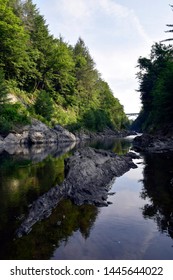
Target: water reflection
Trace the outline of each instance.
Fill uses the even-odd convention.
[[[114,138],[110,139],[100,140],[96,140],[91,142],[86,145],[88,145],[94,148],[99,149],[109,150],[120,155],[126,154],[129,150],[131,146],[131,143],[130,138],[126,137],[128,138],[119,138],[115,140]]]
[[[75,142],[71,142],[73,143],[62,143],[57,146],[56,144],[36,144],[31,146],[21,145],[9,145],[3,149],[0,153],[0,154],[5,153],[9,154],[10,155],[15,155],[15,158],[20,158],[30,160],[35,163],[37,162],[41,162],[43,160],[49,155],[51,155],[55,157],[59,157],[64,154],[68,152],[74,148],[75,146]]]
[[[90,205],[76,206],[69,200],[62,200],[59,204],[50,217],[40,223],[36,224],[31,233],[28,235],[9,243],[5,253],[5,259],[50,259],[56,246],[58,248],[60,244],[63,240],[67,244],[69,237],[75,232],[79,230],[85,240],[90,235],[90,231],[98,214],[98,210],[97,207]]]
[[[29,235],[14,241],[14,234],[16,230],[22,222],[28,210],[28,206],[41,195],[57,184],[61,184],[64,179],[64,159],[70,156],[70,150],[74,148],[74,144],[69,146],[65,145],[59,147],[52,145],[46,146],[42,145],[29,147],[21,146],[12,146],[8,148],[8,152],[4,150],[0,155],[0,244],[1,248],[0,255],[0,259],[49,259],[55,247],[58,247],[61,240],[67,241],[69,236],[74,232],[79,231],[84,239],[88,238],[93,224],[98,214],[98,208],[90,205],[80,206],[73,205],[72,202],[63,200],[53,212],[49,219],[43,221],[37,224]],[[121,154],[126,152],[129,148],[131,144],[127,141],[122,142],[117,139],[117,141],[107,141],[102,144],[98,141],[94,143],[89,143],[90,146],[94,146],[98,148],[102,148],[109,149]],[[83,144],[88,146],[88,143]]]
[[[143,189],[140,196],[144,199],[148,197],[150,199],[150,203],[145,204],[142,210],[143,215],[145,219],[149,218],[154,220],[157,223],[159,231],[163,233],[164,232],[170,235],[171,238],[173,238],[173,187],[171,181],[173,177],[173,154],[169,153],[162,154],[149,154],[145,155],[145,165],[144,172]]]
[[[8,259],[6,252],[9,245],[14,237],[14,233],[24,217],[28,210],[28,207],[34,200],[54,186],[61,183],[64,179],[64,159],[70,155],[67,151],[74,147],[74,145],[57,147],[58,146],[46,146],[40,145],[40,146],[16,148],[11,146],[10,150],[12,154],[12,148],[13,148],[14,156],[4,151],[0,155],[0,228],[0,245],[1,247],[0,258],[3,259],[5,254]]]
[[[57,184],[61,184],[64,179],[64,158],[69,157],[74,146],[60,147],[54,146],[24,147],[17,147],[0,153],[0,248],[0,259],[104,259],[149,259],[153,258],[164,259],[173,259],[173,251],[171,247],[173,235],[173,187],[171,183],[173,176],[173,154],[151,154],[143,155],[144,164],[139,163],[143,160],[136,160],[140,168],[130,171],[115,181],[111,191],[117,193],[110,197],[111,205],[105,209],[90,205],[76,206],[69,200],[62,200],[49,218],[37,223],[29,234],[19,239],[15,237],[14,232],[22,222],[30,204],[41,195]],[[119,154],[127,153],[132,145],[129,139],[117,139],[108,141],[97,141],[93,143],[81,144],[114,151]]]

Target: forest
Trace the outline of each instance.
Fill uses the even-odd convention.
[[[0,0],[0,107],[0,134],[5,135],[11,130],[15,129],[15,127],[29,123],[32,117],[38,119],[52,127],[57,123],[66,127],[72,131],[82,129],[80,128],[96,131],[101,131],[107,127],[113,129],[121,129],[126,127],[128,123],[123,107],[114,95],[107,82],[103,80],[88,49],[83,39],[80,37],[74,46],[64,41],[63,35],[57,38],[50,34],[48,26],[43,15],[42,16],[34,3],[30,0]],[[15,102],[10,101],[10,96],[15,97]]]
[[[168,134],[173,134],[173,47],[170,43],[173,39],[169,38],[165,40],[154,44],[151,49],[149,57],[139,57],[137,66],[138,68],[137,78],[139,82],[139,86],[138,91],[140,93],[140,97],[142,105],[141,111],[138,117],[132,125],[132,129],[138,130],[142,132]],[[173,29],[173,24],[167,24],[168,30],[165,32],[173,32],[172,27]],[[172,4],[170,8],[173,8]]]

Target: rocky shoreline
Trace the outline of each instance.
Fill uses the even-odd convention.
[[[136,154],[131,152],[123,156],[116,155],[115,153],[102,150],[98,150],[88,147],[77,150],[72,157],[68,158],[65,162],[65,179],[61,186],[56,186],[52,188],[46,193],[37,199],[32,205],[29,210],[28,216],[25,218],[17,232],[17,236],[20,237],[30,232],[34,224],[51,215],[52,211],[63,198],[70,198],[76,205],[91,204],[98,206],[109,206],[108,196],[112,193],[109,192],[112,184],[112,180],[122,175],[129,170],[138,167],[133,162],[132,158],[137,158]]]
[[[170,137],[158,135],[143,134],[140,136],[138,136],[134,138],[133,143],[133,149],[138,152],[145,152],[156,153],[173,152],[173,136],[168,136]]]
[[[10,133],[5,137],[0,136],[0,148],[6,150],[9,146],[16,145],[23,145],[44,144],[51,144],[55,143],[56,144],[70,142],[76,142],[77,140],[74,134],[70,133],[70,132],[59,125],[57,125],[52,129],[50,128],[40,121],[33,119],[31,122],[31,124],[17,129],[15,131]]]
[[[72,143],[76,143],[95,140],[101,140],[109,138],[109,139],[114,138],[120,138],[125,137],[131,135],[135,135],[136,133],[132,131],[123,130],[121,131],[112,130],[108,128],[101,132],[91,132],[82,130],[73,134],[66,129],[59,125],[55,125],[54,128],[50,128],[40,121],[36,120],[37,119],[32,119],[31,124],[18,128],[11,132],[6,136],[4,137],[0,134],[0,153],[6,151],[11,154],[14,154],[21,150],[25,150],[29,147],[33,147],[37,145],[41,145],[52,149],[52,146],[57,147],[62,147],[62,145],[71,145]],[[37,150],[34,147],[33,150]]]

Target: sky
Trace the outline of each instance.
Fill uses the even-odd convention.
[[[170,6],[171,2],[168,0],[33,0],[40,12],[44,17],[49,28],[50,33],[56,37],[62,36],[64,41],[74,46],[80,36],[83,39],[89,50],[91,56],[96,63],[96,67],[101,75],[102,79],[108,83],[115,97],[117,97],[123,106],[126,113],[134,113],[139,112],[141,107],[140,100],[140,93],[137,92],[138,86],[138,81],[136,77],[137,70],[137,61],[140,56],[148,57],[150,53],[151,47],[154,43],[168,38],[170,34],[165,32],[167,29],[166,24],[173,24],[173,12]]]

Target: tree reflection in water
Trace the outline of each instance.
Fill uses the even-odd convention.
[[[145,162],[144,175],[143,185],[144,185],[141,195],[142,199],[149,197],[150,201],[150,204],[147,204],[143,207],[142,212],[145,219],[149,218],[155,220],[157,224],[160,231],[168,233],[171,238],[173,238],[173,185],[171,184],[171,180],[173,177],[173,154],[167,153],[160,154],[148,154],[144,155]]]

